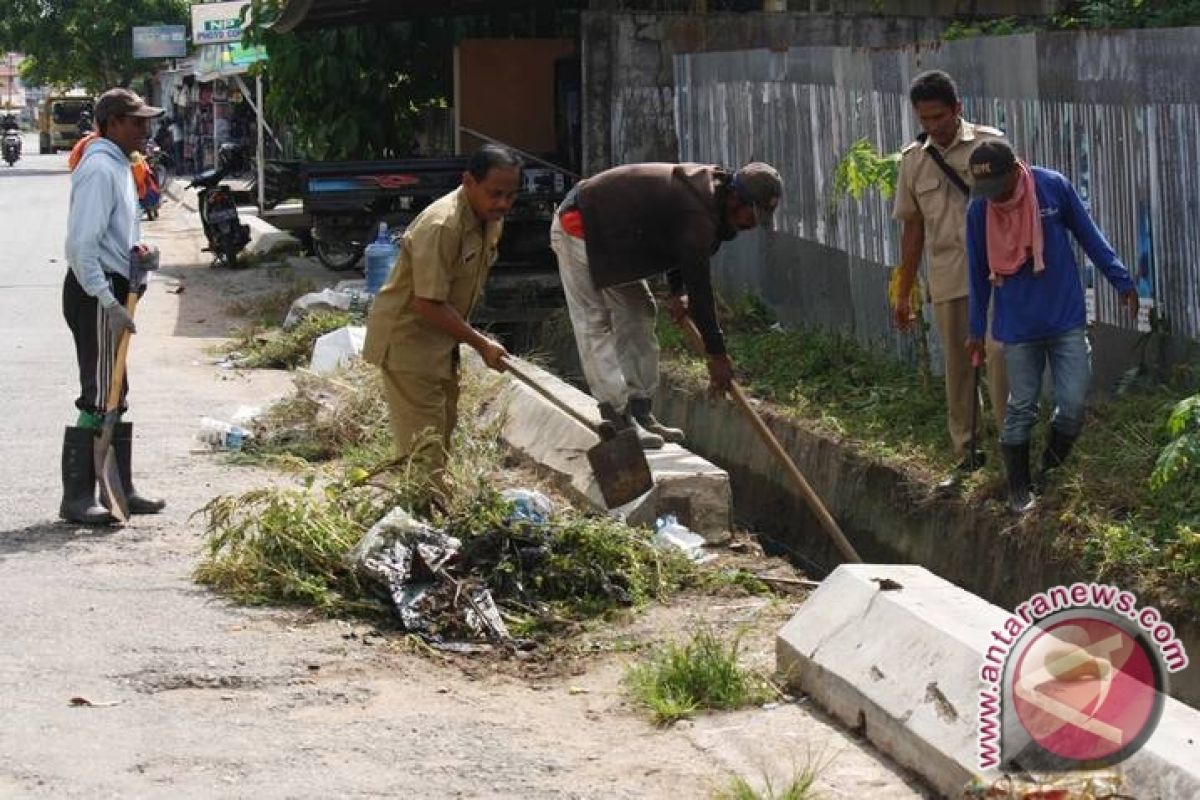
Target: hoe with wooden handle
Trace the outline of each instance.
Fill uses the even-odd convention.
[[[121,480],[113,441],[116,427],[120,414],[121,391],[125,381],[126,361],[132,332],[125,330],[118,341],[105,408],[103,422],[93,449],[95,471],[99,482],[101,497],[113,516],[122,524],[129,520],[129,506],[126,490]],[[156,262],[144,262],[135,256],[131,260],[129,290],[124,306],[130,317],[134,317],[139,297],[137,289],[145,272],[158,267]]]
[[[740,386],[732,382],[730,389],[730,395],[746,416],[767,447],[780,463],[797,488],[826,533],[848,563],[862,563],[861,558],[849,541],[816,493],[774,435],[751,404]],[[701,354],[705,352],[701,336],[691,317],[684,317],[679,323],[693,348]]]

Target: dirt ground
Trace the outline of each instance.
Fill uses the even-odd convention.
[[[141,305],[131,371],[138,428],[136,478],[169,500],[167,512],[116,530],[90,531],[52,522],[54,506],[47,501],[0,539],[0,581],[6,599],[0,638],[0,797],[702,798],[727,785],[732,774],[780,781],[812,764],[820,764],[819,796],[831,798],[905,798],[927,796],[863,742],[834,725],[801,697],[746,711],[703,716],[662,730],[649,724],[622,692],[621,675],[642,645],[685,636],[700,623],[742,633],[748,662],[771,671],[775,632],[791,614],[800,598],[688,597],[586,635],[552,668],[419,653],[404,639],[363,624],[316,619],[295,610],[236,607],[190,580],[202,540],[202,520],[191,515],[213,496],[292,479],[197,452],[194,433],[203,414],[226,419],[241,405],[261,405],[288,392],[290,377],[281,372],[233,372],[215,367],[210,349],[230,328],[229,304],[301,279],[331,285],[339,277],[311,263],[230,271],[209,268],[195,214],[172,202],[144,232],[163,249],[163,268]],[[58,442],[48,440],[40,457],[55,461]]]

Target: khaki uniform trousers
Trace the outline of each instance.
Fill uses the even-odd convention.
[[[439,479],[445,468],[452,435],[457,423],[459,391],[458,374],[450,379],[441,379],[421,373],[396,372],[383,367],[381,371],[396,455],[397,459],[411,459],[412,468],[431,478]]]
[[[964,297],[933,304],[934,315],[943,351],[949,434],[957,457],[965,457],[969,448],[971,429],[971,416],[980,399],[973,396],[973,370],[965,344],[969,336],[969,300]],[[1008,389],[1002,344],[988,335],[986,339],[986,353],[985,366],[988,392],[992,411],[998,429],[1002,429],[1008,394]]]

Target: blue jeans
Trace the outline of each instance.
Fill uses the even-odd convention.
[[[1078,436],[1083,426],[1085,402],[1091,378],[1090,346],[1083,328],[1078,328],[1051,338],[1014,344],[1006,343],[1004,349],[1009,388],[1005,417],[1000,439],[1003,445],[1020,445],[1029,441],[1031,431],[1038,418],[1038,404],[1045,364],[1049,363],[1053,382],[1055,406],[1051,425],[1067,436]]]

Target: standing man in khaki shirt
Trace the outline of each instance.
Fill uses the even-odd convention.
[[[910,87],[910,99],[924,134],[903,149],[893,215],[903,223],[899,294],[894,319],[900,330],[907,330],[914,319],[909,300],[923,252],[928,260],[928,287],[943,353],[949,432],[956,456],[961,459],[947,485],[982,464],[982,453],[970,453],[972,415],[977,412],[978,398],[975,394],[971,357],[965,344],[969,338],[966,236],[970,154],[979,142],[1003,137],[1001,130],[968,122],[961,117],[962,107],[954,81],[943,71],[928,71],[916,76]],[[988,336],[986,352],[986,365],[991,406],[998,426],[1002,425],[1007,396],[1002,346]],[[949,173],[958,175],[957,183]]]
[[[429,205],[408,227],[390,277],[374,301],[368,320],[363,359],[381,368],[397,458],[411,458],[417,468],[439,483],[456,423],[459,388],[458,343],[465,343],[476,349],[489,367],[503,372],[502,359],[509,354],[503,346],[469,325],[467,321],[480,296],[490,268],[497,258],[504,218],[520,189],[521,159],[506,148],[487,144],[470,158],[460,187]]]

